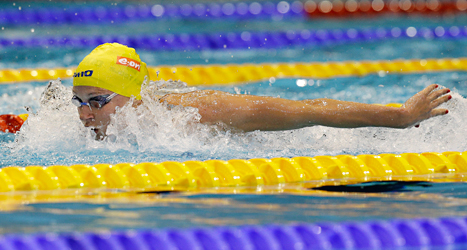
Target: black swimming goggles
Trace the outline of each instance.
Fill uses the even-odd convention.
[[[103,107],[105,105],[110,102],[113,97],[117,96],[117,93],[113,93],[109,95],[103,95],[92,97],[89,99],[87,103],[82,101],[80,98],[75,95],[71,98],[73,99],[71,100],[74,105],[78,107],[83,107],[81,106],[85,105],[91,108],[99,109]]]

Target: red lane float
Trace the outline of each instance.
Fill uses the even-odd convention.
[[[27,117],[26,113],[22,115],[4,114],[5,115],[0,115],[0,131],[4,132],[15,133],[20,130],[20,129]]]
[[[467,0],[442,1],[436,0],[392,0],[388,1],[378,0],[362,0],[358,1],[354,0],[325,0],[319,1],[313,0],[309,0],[304,3],[303,8],[310,18],[327,17],[345,17],[351,15],[370,15],[388,13],[396,13],[409,14],[413,13],[428,14],[453,14],[467,11]]]

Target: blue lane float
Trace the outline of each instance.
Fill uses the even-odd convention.
[[[70,36],[33,37],[29,38],[0,38],[0,47],[32,47],[59,46],[76,48],[85,47],[92,48],[107,42],[117,42],[131,47],[152,50],[166,50],[170,51],[183,50],[202,50],[235,49],[276,48],[295,46],[313,46],[374,41],[389,39],[406,39],[410,38],[427,39],[461,39],[467,37],[467,26],[439,26],[437,27],[423,27],[419,28],[411,27],[378,28],[374,29],[339,29],[327,30],[323,29],[317,30],[294,30],[275,32],[238,32],[201,34],[161,34],[128,36],[124,35]]]
[[[100,5],[88,4],[84,6],[71,6],[44,8],[32,8],[28,7],[18,8],[7,8],[0,10],[0,24],[15,25],[30,23],[31,24],[60,24],[67,23],[80,24],[150,20],[165,19],[187,19],[238,18],[244,19],[261,18],[269,18],[280,15],[282,17],[300,17],[306,14],[301,1],[276,1],[272,2],[266,1],[259,2],[215,3],[209,3],[205,4],[201,3],[176,5],[172,4],[159,4],[149,5],[145,4],[133,5],[124,4],[118,5]]]
[[[467,11],[467,2],[463,0],[432,1],[428,0],[380,0],[360,1],[350,0],[336,1],[326,0],[262,1],[253,2],[196,3],[192,4],[188,3],[178,5],[172,4],[128,4],[120,3],[96,4],[91,1],[84,5],[75,5],[65,4],[60,7],[56,4],[45,7],[21,6],[21,2],[8,8],[0,9],[0,25],[43,24],[61,24],[65,23],[76,24],[113,23],[132,21],[183,19],[241,19],[245,20],[254,19],[269,19],[278,20],[284,18],[319,18],[324,16],[329,17],[340,17],[351,15],[357,16],[389,13],[402,14],[444,14],[451,15],[455,13]]]
[[[427,219],[415,219],[384,221],[356,222],[315,224],[281,225],[269,225],[265,226],[251,225],[236,227],[218,227],[208,228],[113,231],[101,233],[45,233],[26,235],[6,235],[0,236],[0,249],[11,250],[40,250],[44,249],[53,250],[84,249],[88,250],[99,249],[117,250],[134,249],[139,250],[162,249],[191,249],[242,249],[246,250],[267,249],[275,250],[284,249],[385,249],[454,246],[458,247],[467,245],[467,218],[449,218]]]

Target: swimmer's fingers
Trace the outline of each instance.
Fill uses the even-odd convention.
[[[423,103],[423,105],[427,105],[426,107],[430,108],[427,104],[431,103],[432,101],[437,99],[440,95],[443,95],[443,91],[435,91],[435,89],[439,86],[436,84],[431,84],[424,89],[419,92],[407,100],[404,106],[419,105]]]
[[[433,109],[429,114],[429,116],[424,118],[423,120],[433,117],[444,115],[448,114],[450,112],[446,109]],[[419,122],[418,124],[414,125],[417,128],[421,127],[420,126]]]
[[[431,108],[433,109],[450,100],[451,98],[452,100],[452,96],[450,95],[446,95],[439,97],[431,102]]]
[[[426,88],[419,92],[419,94],[426,95],[424,96],[428,96],[439,86],[436,84],[432,84],[426,87]]]
[[[434,100],[448,93],[450,93],[450,89],[444,88],[446,89],[441,89],[433,91],[429,94],[428,98],[431,98],[429,99]]]
[[[447,109],[443,109],[437,108],[437,107],[450,100],[453,97],[450,95],[445,95],[451,91],[443,89],[442,90],[436,91],[433,93],[436,97],[437,95],[436,99],[431,102],[431,106],[432,110],[430,113],[430,117],[433,117],[448,114],[449,111]]]
[[[446,109],[433,109],[430,113],[430,117],[440,116],[441,115],[445,115],[449,113],[450,112]]]

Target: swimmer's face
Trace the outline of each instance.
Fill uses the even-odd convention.
[[[118,95],[114,97],[109,102],[99,109],[97,108],[90,108],[89,106],[85,105],[78,107],[78,111],[80,119],[86,128],[91,126],[96,133],[96,139],[101,139],[105,136],[107,127],[110,122],[110,115],[115,113],[117,107],[121,107],[125,105],[131,98],[119,95]],[[73,94],[77,96],[81,101],[87,103],[89,99],[97,96],[113,94],[108,90],[96,87],[88,86],[73,86]]]

